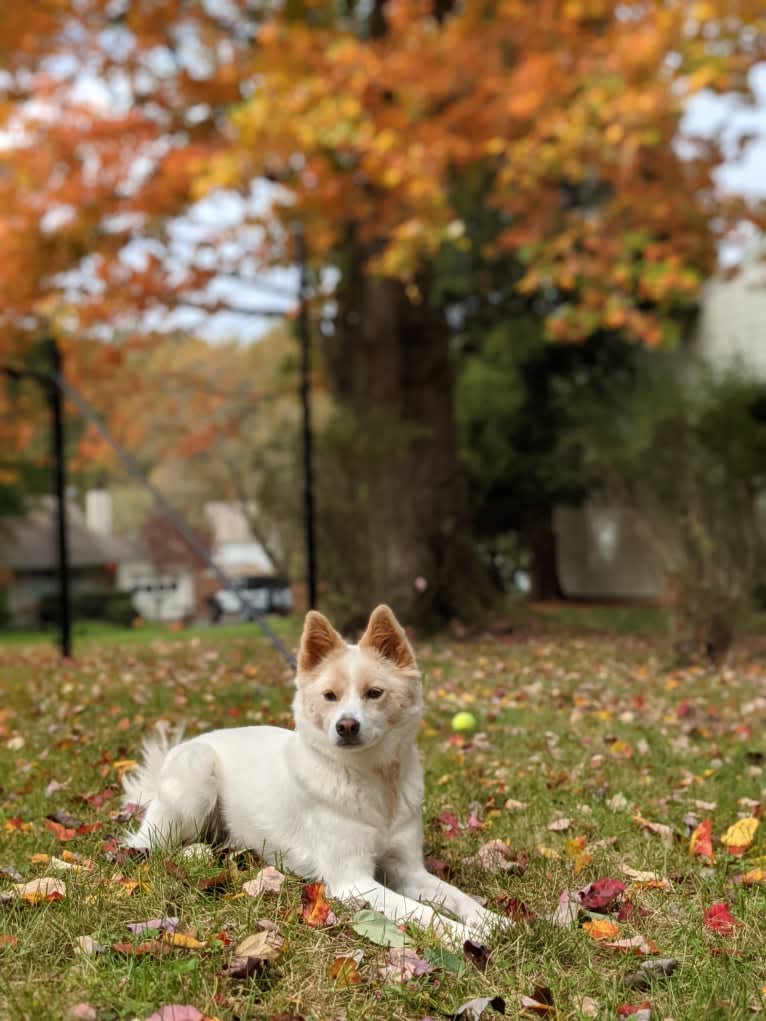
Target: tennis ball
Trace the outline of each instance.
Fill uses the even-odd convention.
[[[471,712],[463,711],[454,715],[451,722],[452,730],[458,732],[465,732],[474,730],[477,725],[477,721],[475,717]]]

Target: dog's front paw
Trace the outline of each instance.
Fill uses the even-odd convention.
[[[513,927],[513,921],[506,917],[479,907],[475,915],[467,920],[467,927],[471,933],[470,938],[472,942],[485,945],[496,941],[509,933]]]

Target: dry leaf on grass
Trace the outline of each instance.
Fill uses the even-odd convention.
[[[26,883],[15,883],[11,888],[15,896],[31,904],[36,904],[42,902],[61,900],[65,898],[67,892],[66,885],[63,880],[52,877],[42,877]]]
[[[583,923],[582,928],[594,941],[601,941],[610,940],[619,935],[620,929],[619,925],[607,919],[599,919]]]
[[[312,927],[323,927],[337,923],[337,919],[325,897],[323,882],[316,882],[304,885],[302,890],[300,915],[304,923]]]
[[[460,1021],[480,1021],[485,1011],[489,1008],[501,1014],[505,1014],[505,1000],[499,996],[493,997],[481,997],[472,999],[462,1004],[453,1016],[455,1020],[460,1019]]]
[[[351,954],[337,957],[328,968],[327,975],[341,988],[348,988],[361,984],[363,980],[358,968],[364,956],[363,951],[357,950]]]
[[[253,879],[242,884],[242,891],[250,896],[257,896],[266,892],[279,892],[286,877],[280,871],[271,866],[267,866],[259,871]]]
[[[639,889],[644,888],[662,889],[668,891],[672,890],[672,884],[668,879],[655,872],[637,870],[625,865],[620,865],[620,871],[633,881],[634,886]]]
[[[632,937],[612,942],[603,942],[603,946],[625,952],[634,952],[645,955],[656,954],[658,949],[653,942],[640,935],[636,935]]]
[[[418,955],[416,951],[410,948],[401,948],[391,947],[378,968],[378,974],[383,981],[390,982],[404,983],[432,971],[433,967],[431,963]]]
[[[752,845],[759,826],[759,820],[753,817],[747,817],[739,820],[727,829],[721,838],[721,842],[731,856],[742,856]]]

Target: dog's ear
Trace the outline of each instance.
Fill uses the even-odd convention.
[[[374,650],[401,670],[409,671],[416,670],[417,666],[414,653],[405,633],[392,611],[387,605],[381,604],[372,612],[365,632],[359,643],[360,647]]]
[[[306,616],[300,646],[298,658],[298,669],[300,673],[310,672],[320,664],[331,652],[343,648],[345,644],[341,637],[322,614],[311,609]]]

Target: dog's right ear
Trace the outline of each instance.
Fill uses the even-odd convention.
[[[341,637],[322,614],[312,609],[306,616],[300,646],[298,658],[298,673],[306,673],[312,671],[332,652],[343,648],[345,644]]]

